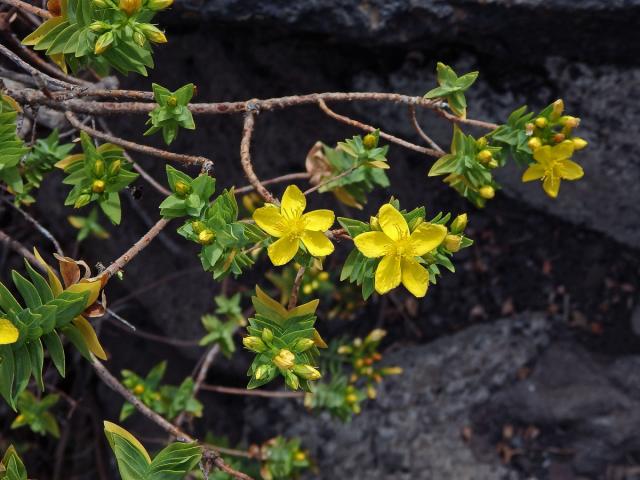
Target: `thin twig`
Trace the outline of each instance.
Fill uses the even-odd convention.
[[[114,318],[106,318],[110,323],[118,328],[141,338],[160,343],[162,343],[178,347],[196,347],[200,344],[198,339],[191,340],[186,340],[167,337],[140,330],[138,327],[133,330],[124,325]]]
[[[254,172],[251,160],[250,151],[251,140],[255,123],[255,116],[256,114],[251,108],[245,113],[240,150],[241,163],[249,182],[260,195],[269,203],[276,203],[276,199],[264,186]]]
[[[353,166],[336,176],[327,179],[323,181],[304,191],[304,195],[307,195],[329,184],[347,176],[351,174],[355,169],[356,171],[357,166]]]
[[[137,151],[149,155],[168,160],[179,162],[190,165],[200,165],[210,160],[204,157],[180,154],[137,143],[117,137],[113,135],[100,131],[83,124],[72,112],[66,112],[65,115],[68,121],[76,128],[84,131],[93,137],[98,138],[130,150]]]
[[[42,18],[47,19],[54,17],[48,10],[45,10],[20,0],[0,0],[2,2],[9,5],[16,7],[21,10],[34,14]]]
[[[443,149],[429,136],[426,134],[419,124],[416,114],[416,110],[415,105],[409,105],[408,109],[409,113],[410,120],[414,128],[421,137],[435,150],[441,153],[445,153]]]
[[[215,385],[203,384],[201,386],[201,390],[232,395],[251,396],[255,396],[273,398],[303,398],[305,394],[302,392],[274,391],[257,389],[253,390]]]
[[[26,258],[32,266],[36,266],[40,265],[35,257],[26,247],[3,231],[0,229],[0,242],[5,244],[12,249],[17,253],[22,256]]]
[[[40,223],[31,215],[27,212],[4,197],[1,197],[2,202],[11,207],[17,211],[30,223],[46,238],[52,243],[56,251],[59,255],[64,256],[64,253],[59,242],[51,232]]]
[[[302,179],[306,179],[310,178],[311,174],[307,172],[298,172],[284,175],[270,179],[265,180],[261,181],[261,184],[264,185],[274,184],[288,182],[294,180]],[[248,185],[233,190],[235,194],[240,194],[249,192],[255,190],[255,187],[252,185]]]
[[[297,303],[299,290],[302,283],[305,271],[305,267],[301,266],[298,270],[293,285],[288,305],[288,309],[291,310],[296,307]]]
[[[35,78],[39,76],[45,80],[48,83],[55,86],[63,88],[70,88],[74,86],[62,80],[59,80],[41,72],[26,62],[2,44],[0,44],[0,53],[6,57],[12,62],[27,72]],[[49,98],[42,92],[35,90],[30,90],[28,91],[34,92],[49,100]]]
[[[376,128],[345,116],[339,114],[330,109],[327,105],[325,101],[321,99],[317,102],[322,111],[332,118],[340,122],[367,132],[375,132]],[[416,151],[420,153],[435,157],[441,157],[442,153],[430,148],[419,146],[405,140],[382,131],[379,132],[380,137],[409,149]]]

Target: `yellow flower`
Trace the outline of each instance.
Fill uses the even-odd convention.
[[[279,239],[268,247],[268,255],[274,265],[279,266],[286,264],[295,256],[302,242],[310,254],[315,257],[321,257],[331,254],[334,250],[334,246],[324,233],[331,227],[335,219],[334,213],[329,210],[316,210],[303,214],[306,207],[306,198],[297,186],[291,185],[286,190],[282,198],[280,207],[270,204],[255,210],[253,218],[258,226],[268,234]]]
[[[14,326],[12,322],[4,318],[0,318],[0,345],[6,345],[16,343],[19,337],[19,333],[18,329]]]
[[[427,223],[422,223],[411,233],[405,219],[400,212],[390,204],[385,204],[379,209],[378,218],[382,232],[376,231],[362,233],[354,238],[354,242],[359,251],[368,258],[376,258],[383,257],[378,266],[375,275],[375,289],[380,294],[384,294],[397,287],[401,282],[415,297],[423,297],[427,292],[429,281],[428,272],[416,259],[439,247],[448,232],[445,226]]]
[[[573,141],[565,141],[552,147],[548,145],[541,147],[534,152],[534,158],[537,162],[529,167],[523,174],[522,181],[527,182],[539,179],[543,179],[543,189],[551,198],[556,198],[558,194],[561,180],[576,180],[581,178],[584,174],[582,167],[570,159],[575,149]]]

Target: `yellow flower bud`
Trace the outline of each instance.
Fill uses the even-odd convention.
[[[372,149],[376,147],[376,136],[370,133],[363,138],[363,144],[366,149]]]
[[[177,99],[176,97],[172,95],[167,100],[167,104],[171,107],[175,107],[177,104]]]
[[[314,381],[320,379],[322,375],[318,370],[313,367],[309,365],[295,365],[293,368],[294,373],[300,377],[305,379]]]
[[[536,127],[543,129],[548,125],[548,121],[546,118],[542,117],[537,117],[539,118],[536,118],[534,124],[535,122]]]
[[[377,396],[377,392],[375,388],[373,386],[369,385],[367,388],[367,395],[369,398],[370,399],[375,399]]]
[[[255,336],[247,336],[242,339],[243,344],[247,349],[257,353],[263,353],[267,348],[263,341],[259,338]]]
[[[304,285],[302,289],[304,294],[309,295],[313,292],[313,289],[311,285],[307,284],[305,285]]]
[[[535,129],[535,125],[532,123],[530,122],[525,125],[525,131],[527,135],[532,135]]]
[[[324,271],[323,271],[318,274],[318,278],[322,281],[326,281],[329,279],[329,275],[328,272]]]
[[[144,385],[140,384],[138,384],[134,387],[133,392],[136,395],[140,395],[144,393],[145,392],[145,388]]]
[[[373,231],[381,231],[381,227],[380,227],[378,218],[375,216],[371,216],[370,219],[370,225]]]
[[[262,332],[262,337],[263,341],[267,342],[271,342],[273,339],[273,332],[268,328],[264,328]]]
[[[279,368],[283,370],[289,370],[293,368],[295,363],[295,356],[290,350],[282,349],[273,359],[273,363]]]
[[[574,148],[576,151],[584,149],[588,144],[589,143],[585,140],[579,137],[574,137],[570,139],[573,142]]]
[[[342,345],[338,348],[337,352],[338,354],[343,355],[347,355],[351,354],[353,350],[351,346],[346,345]]]
[[[138,27],[147,38],[150,41],[156,43],[166,43],[167,39],[163,32],[152,24],[139,24]]]
[[[109,29],[109,25],[105,22],[101,21],[94,21],[89,25],[89,29],[93,32],[98,33],[100,33],[108,29]]]
[[[90,202],[91,198],[91,195],[87,194],[83,194],[79,196],[74,204],[74,208],[80,208],[86,205]]]
[[[149,0],[148,4],[147,5],[149,9],[156,11],[163,10],[169,7],[173,4],[173,0]]]
[[[386,367],[381,370],[382,375],[399,375],[403,373],[403,369],[400,367]]]
[[[121,160],[115,160],[109,167],[108,172],[110,176],[114,176],[118,175],[121,169],[121,164],[122,164]]]
[[[103,193],[105,189],[106,185],[104,181],[99,179],[95,180],[94,180],[92,184],[91,189],[94,193]]]
[[[496,159],[492,158],[488,163],[486,166],[491,169],[494,169],[498,167],[499,165]]]
[[[305,461],[307,458],[305,453],[301,451],[297,451],[294,455],[294,459],[299,462]]]
[[[184,197],[191,193],[191,186],[180,180],[175,183],[174,189],[175,187],[175,192],[180,196]]]
[[[356,394],[352,393],[349,393],[345,398],[346,403],[351,404],[356,404],[358,400],[358,398]]]
[[[133,36],[133,38],[137,45],[141,46],[139,47],[144,47],[144,46],[146,42],[146,38],[144,34],[142,32],[138,31],[134,31]]]
[[[302,338],[297,341],[295,345],[294,350],[296,353],[301,353],[309,349],[315,345],[314,341],[312,339],[306,338]]]
[[[16,423],[20,423],[24,422],[25,418],[26,417],[22,414],[20,414],[16,417],[15,421]]]
[[[93,3],[95,7],[100,8],[105,8],[108,6],[105,0],[93,0]]]
[[[485,185],[479,189],[479,193],[481,197],[486,199],[490,199],[494,198],[495,194],[495,190],[492,186],[488,185]]]
[[[131,16],[139,10],[142,4],[142,0],[119,0],[119,9],[125,13],[129,16]]]
[[[536,137],[531,137],[533,138],[530,138],[527,144],[532,151],[536,150],[542,146],[542,142],[540,138]]]
[[[564,110],[564,103],[562,99],[557,99],[553,104],[553,109],[551,115],[551,120],[555,120],[559,119],[562,114]]]
[[[380,342],[386,335],[388,333],[384,330],[382,329],[373,329],[367,336],[364,341],[366,343]]]
[[[458,252],[460,249],[462,239],[459,235],[447,234],[444,241],[444,245],[447,250],[453,253]]]
[[[205,229],[198,234],[198,242],[202,245],[209,245],[214,242],[213,241],[215,237],[215,233],[209,229]]]
[[[265,365],[260,365],[256,370],[254,373],[254,378],[255,376],[256,380],[260,380],[266,376],[269,372],[269,366]]]
[[[578,127],[580,120],[579,118],[571,116],[564,116],[560,118],[559,123],[565,127],[572,129]]]
[[[94,163],[93,170],[93,174],[98,177],[100,177],[104,175],[105,169],[105,164],[103,160],[99,159]]]
[[[486,150],[481,150],[477,155],[476,157],[478,161],[482,164],[487,164],[493,157],[492,158],[492,153],[488,150],[484,149]]]
[[[467,225],[468,221],[468,217],[466,213],[464,213],[459,215],[452,221],[451,226],[451,231],[455,233],[463,232]]]
[[[566,135],[562,133],[558,133],[554,135],[552,139],[555,143],[560,143],[564,141],[566,137]]]
[[[110,47],[114,40],[113,32],[109,31],[101,35],[96,42],[94,49],[94,54],[99,55],[103,53]]]
[[[293,390],[297,390],[299,388],[300,382],[298,377],[294,374],[288,371],[286,372],[285,373],[285,382],[287,386]]]
[[[191,224],[192,229],[194,233],[198,235],[207,228],[204,222],[198,220],[194,220]]]

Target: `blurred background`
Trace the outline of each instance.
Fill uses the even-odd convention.
[[[640,0],[252,0],[179,0],[158,18],[170,41],[155,50],[156,67],[147,78],[120,78],[121,87],[149,90],[151,80],[173,89],[193,81],[199,90],[195,101],[228,101],[330,91],[375,91],[422,95],[435,85],[435,62],[444,61],[460,73],[479,69],[481,77],[467,93],[470,117],[502,124],[510,112],[525,103],[535,111],[562,97],[569,113],[583,119],[578,132],[590,145],[578,156],[586,176],[578,182],[564,182],[557,201],[546,197],[537,183],[521,184],[519,169],[504,169],[497,178],[505,187],[482,211],[472,206],[436,178],[426,178],[431,159],[392,144],[389,153],[391,189],[372,193],[364,212],[340,212],[364,220],[393,194],[408,208],[425,204],[429,215],[441,210],[469,214],[468,234],[476,243],[456,256],[457,274],[445,274],[421,302],[399,291],[330,320],[331,297],[323,301],[318,327],[326,335],[364,335],[374,328],[386,328],[385,362],[403,367],[405,374],[383,382],[375,402],[368,402],[350,424],[308,414],[298,402],[202,394],[206,414],[195,433],[209,431],[249,445],[279,435],[299,436],[318,466],[309,478],[498,480],[502,479],[640,479],[640,257],[640,63]],[[200,315],[213,309],[220,286],[201,270],[194,248],[169,231],[127,267],[124,281],[109,291],[113,309],[141,329],[175,339],[201,338]],[[318,139],[330,145],[360,132],[334,122],[313,105],[259,115],[252,149],[257,176],[265,178],[304,170],[305,155]],[[191,371],[202,350],[156,342],[129,334],[113,321],[103,323],[100,335],[111,355],[110,371],[128,366],[143,374],[162,359],[169,359],[168,380],[176,383]],[[170,149],[212,157],[219,187],[246,184],[239,164],[240,116],[196,117],[197,131],[183,132]],[[84,242],[77,253],[91,265],[116,258],[158,218],[159,194],[145,187],[124,202],[123,225],[106,241]],[[333,109],[420,144],[404,107],[386,104],[337,105]],[[73,246],[75,232],[67,226],[61,185],[51,180],[42,187],[34,213],[68,246]],[[71,394],[81,396],[95,409],[117,418],[122,402],[84,368],[64,381]],[[67,446],[68,478],[89,478],[96,459],[83,453],[98,435],[91,429],[79,429],[91,416],[76,415],[68,427],[86,433],[87,441]],[[220,357],[210,371],[209,382],[243,387],[250,356],[240,353],[228,361]],[[24,243],[46,246],[12,210],[2,210],[2,227]],[[420,125],[442,146],[450,143],[451,125],[427,110],[419,112]],[[144,116],[110,119],[111,128],[124,137],[142,139]],[[52,478],[46,466],[54,453],[54,444],[44,440],[41,452],[33,454],[39,479]],[[268,264],[263,261],[253,276],[229,284],[229,289],[249,292]],[[139,158],[156,179],[164,180],[164,167],[156,158]],[[21,260],[4,249],[3,282]],[[160,434],[139,418],[131,429],[151,437]],[[336,282],[341,258],[338,254],[328,269]]]

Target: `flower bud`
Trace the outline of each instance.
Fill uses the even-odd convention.
[[[198,235],[198,242],[202,245],[209,245],[214,242],[213,241],[215,237],[215,233],[209,229],[206,229],[201,231]]]
[[[403,371],[402,367],[386,367],[382,369],[381,368],[381,373],[386,376],[391,375],[399,375],[403,373]]]
[[[326,281],[329,280],[329,276],[328,272],[324,271],[323,271],[318,274],[318,279],[322,281]]]
[[[149,0],[147,5],[149,9],[156,11],[163,10],[169,7],[173,4],[173,0]]]
[[[138,384],[134,387],[133,392],[136,395],[140,395],[144,393],[145,392],[145,388],[144,385],[140,384]]]
[[[270,343],[273,339],[273,332],[268,328],[264,328],[261,335],[264,342]]]
[[[283,370],[289,370],[294,367],[295,361],[295,356],[290,350],[282,349],[273,359],[273,363],[279,368]]]
[[[315,345],[313,344],[315,344],[313,340],[308,338],[300,338],[296,343],[294,347],[294,351],[297,353],[301,353],[308,350],[309,349]]]
[[[491,169],[494,169],[498,167],[499,166],[498,161],[494,158],[492,158],[488,163],[486,166]]]
[[[298,389],[300,384],[299,379],[296,375],[288,371],[286,372],[285,373],[285,382],[287,386],[293,390],[297,390]]]
[[[205,223],[199,220],[195,220],[191,222],[191,226],[193,231],[196,235],[198,235],[203,231],[207,228],[206,227]]]
[[[177,104],[177,99],[175,96],[171,95],[167,100],[167,104],[171,107],[175,107]]]
[[[102,177],[104,175],[105,169],[105,164],[103,160],[99,159],[97,160],[96,160],[93,166],[93,174],[98,177]]]
[[[578,127],[580,122],[580,119],[576,117],[570,116],[564,116],[559,119],[559,123],[563,126],[568,128],[571,129]]]
[[[477,154],[476,158],[481,164],[485,165],[493,158],[492,154],[489,150],[485,149],[483,150],[482,150]]]
[[[142,0],[119,0],[119,9],[124,12],[127,16],[131,16],[139,10],[142,4]]]
[[[348,355],[352,353],[353,352],[353,348],[351,346],[347,345],[342,345],[338,348],[337,352],[338,354],[343,355]]]
[[[479,193],[482,198],[486,199],[490,199],[494,198],[495,194],[495,190],[492,186],[488,185],[485,185],[479,189]]]
[[[367,388],[367,395],[369,399],[375,399],[377,396],[377,392],[375,388],[373,386],[369,385]]]
[[[94,53],[97,55],[104,53],[110,46],[113,43],[114,39],[113,33],[110,31],[101,35],[96,42],[94,49]]]
[[[270,366],[266,365],[261,365],[254,371],[254,376],[256,380],[260,380],[265,377],[270,373]]]
[[[535,127],[536,126],[532,123],[530,122],[525,125],[525,132],[527,136],[529,136],[533,134]]]
[[[556,133],[552,138],[552,140],[556,143],[560,143],[564,141],[566,137],[566,135],[562,133]]]
[[[267,348],[263,341],[259,337],[253,336],[244,337],[242,341],[244,346],[249,350],[254,351],[252,352],[260,353],[264,352]]]
[[[452,221],[451,226],[451,231],[454,233],[458,233],[462,232],[466,228],[468,221],[468,217],[466,213],[464,213],[459,215]]]
[[[358,402],[358,398],[356,394],[354,393],[350,393],[346,395],[345,398],[346,403],[352,405],[357,403]]]
[[[308,458],[307,457],[305,453],[301,451],[297,451],[294,455],[294,460],[300,462],[304,461]]]
[[[488,142],[487,141],[486,137],[481,137],[476,140],[476,146],[480,149],[484,149],[487,145]]]
[[[136,30],[133,34],[133,38],[137,45],[143,48],[146,42],[146,38],[145,35],[141,32]]]
[[[535,119],[535,126],[541,129],[544,129],[548,124],[548,120],[544,117],[539,117]]]
[[[378,342],[382,340],[386,335],[388,333],[384,330],[379,328],[371,331],[367,336],[364,341],[365,344],[370,343]]]
[[[370,219],[370,225],[373,231],[381,231],[381,229],[378,218],[375,216],[371,216]]]
[[[103,21],[94,21],[89,25],[89,29],[93,32],[98,33],[100,33],[110,28],[110,25]]]
[[[179,196],[184,197],[191,193],[191,186],[184,182],[180,180],[176,182],[174,187],[175,191]]]
[[[584,149],[588,144],[589,143],[585,140],[579,137],[574,137],[570,140],[573,142],[574,148],[576,151]]]
[[[302,287],[303,294],[310,295],[313,291],[313,287],[309,284],[307,284]]]
[[[450,252],[455,253],[459,251],[460,249],[462,239],[459,235],[447,234],[443,242],[446,249]]]
[[[100,8],[107,8],[108,6],[107,2],[104,0],[93,0],[93,3],[95,7]]]
[[[295,365],[293,368],[294,373],[300,377],[305,379],[314,381],[320,379],[322,376],[320,372],[312,366],[308,365]]]
[[[557,99],[553,104],[553,109],[551,115],[551,120],[555,120],[559,119],[562,114],[564,110],[564,103],[562,99]]]
[[[167,41],[166,37],[162,31],[152,24],[144,24],[140,24],[138,27],[147,38],[150,41],[154,43],[166,43]]]
[[[91,198],[91,194],[81,194],[77,199],[75,203],[74,204],[74,208],[80,208],[86,205],[90,202]]]
[[[365,148],[369,150],[375,148],[377,143],[377,140],[375,135],[370,133],[363,138],[363,144]]]
[[[106,185],[104,181],[99,179],[92,181],[91,189],[93,193],[103,193],[105,189]]]
[[[121,169],[122,162],[118,159],[111,163],[108,170],[108,174],[111,176],[117,176],[119,173]]]
[[[527,143],[527,144],[532,151],[536,150],[542,146],[542,141],[537,137],[531,137]]]

